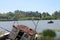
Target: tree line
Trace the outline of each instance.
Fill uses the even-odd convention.
[[[16,20],[14,21],[21,20],[59,20],[60,18],[60,11],[56,11],[53,13],[52,14],[52,15],[47,12],[39,13],[41,12],[35,11],[37,12],[29,11],[25,12],[25,11],[16,10],[13,12],[1,13],[0,14],[0,20],[3,21],[11,21]]]

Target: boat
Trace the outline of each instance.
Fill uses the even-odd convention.
[[[48,23],[54,23],[54,22],[50,20]]]
[[[32,37],[36,35],[37,33],[35,30],[24,25],[13,25],[13,27],[11,31],[8,32],[10,33],[6,33],[0,36],[0,40],[30,40],[31,38]],[[3,29],[3,28],[2,27],[2,29]],[[6,30],[6,29],[5,28],[5,30]]]

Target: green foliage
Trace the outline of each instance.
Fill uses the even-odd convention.
[[[51,15],[56,19],[60,19],[60,11],[56,11]]]
[[[54,37],[56,36],[56,33],[52,30],[46,29],[48,30],[44,30],[43,32],[43,36]]]
[[[48,12],[39,13],[37,10],[36,12],[32,12],[31,10],[30,12],[24,12],[24,11],[15,10],[14,12],[7,12],[7,13],[2,13],[2,14],[0,13],[0,20],[32,20],[32,18],[33,18],[33,20],[52,20],[52,19],[60,19],[60,11],[55,11],[51,16]],[[34,17],[34,18],[33,17]]]

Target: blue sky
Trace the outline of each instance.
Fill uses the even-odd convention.
[[[58,10],[56,11],[60,10],[60,0],[0,0],[0,12],[7,12],[12,11],[12,12],[16,10],[29,11],[34,11],[45,12],[49,12],[51,15],[54,11]]]

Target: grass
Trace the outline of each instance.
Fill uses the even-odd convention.
[[[0,35],[4,34],[4,32],[0,32]]]
[[[60,32],[60,30],[53,30],[56,32]]]

